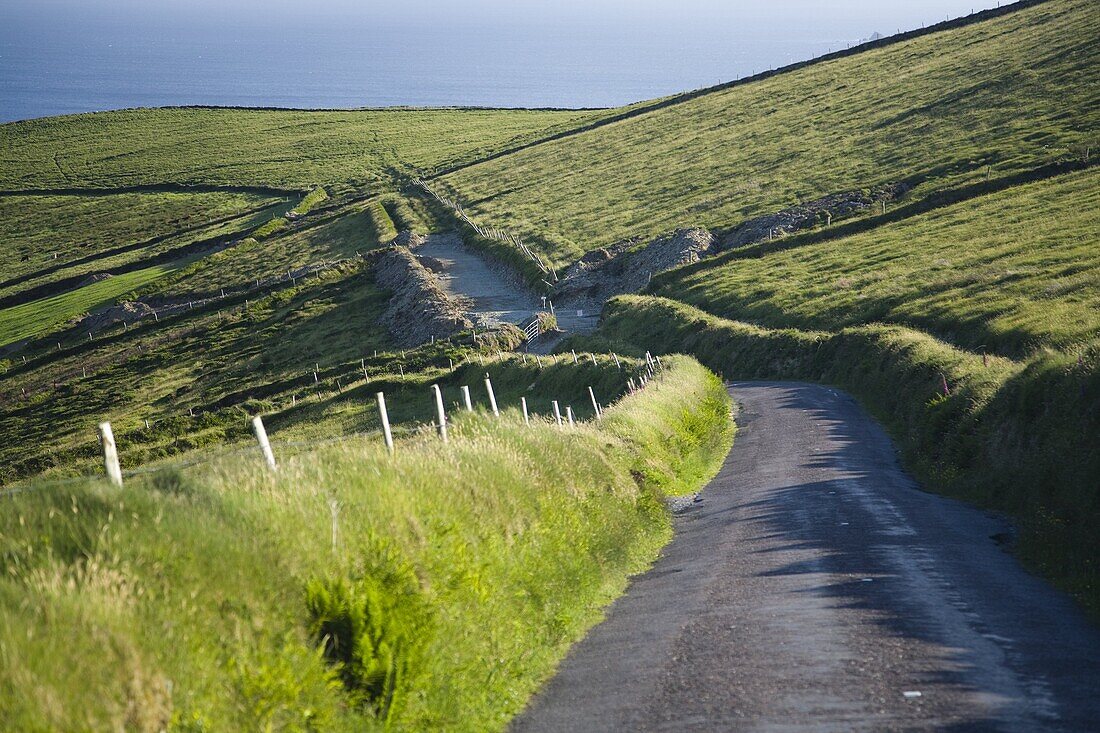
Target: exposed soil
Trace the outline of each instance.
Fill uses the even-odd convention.
[[[715,236],[703,228],[679,229],[639,247],[636,241],[623,242],[606,249],[599,249],[587,254],[566,270],[554,298],[564,306],[585,301],[599,305],[615,295],[638,292],[647,286],[652,276],[669,269],[694,262],[712,251],[716,243]]]
[[[494,328],[506,323],[519,324],[529,320],[540,310],[542,300],[530,290],[515,282],[512,277],[465,245],[457,232],[447,232],[420,238],[420,243],[413,246],[412,250],[422,267],[432,272],[445,292],[455,301],[462,304],[467,318],[481,328]]]
[[[120,304],[112,306],[81,319],[78,325],[82,330],[93,333],[120,323],[130,324],[153,315],[154,309],[146,303],[138,301],[127,301]]]
[[[891,201],[903,195],[909,188],[903,183],[892,183],[866,191],[860,190],[837,193],[781,210],[775,213],[747,220],[732,229],[722,237],[718,247],[719,251],[766,241],[774,237],[817,226],[841,219],[885,201]]]
[[[466,315],[466,303],[445,289],[439,277],[426,268],[408,248],[395,245],[381,255],[374,266],[377,285],[392,292],[389,303],[381,321],[399,346],[410,347],[425,343],[435,338],[446,338],[460,331],[472,328],[473,323]]]

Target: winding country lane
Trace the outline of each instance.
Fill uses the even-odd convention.
[[[1100,634],[1067,598],[1025,571],[994,540],[1010,530],[1003,522],[953,500],[925,493],[899,468],[890,439],[848,396],[826,387],[794,383],[736,383],[730,391],[741,407],[738,438],[722,469],[693,508],[677,518],[676,535],[652,570],[636,579],[605,620],[571,651],[556,675],[512,726],[514,731],[987,731],[1100,731]]]

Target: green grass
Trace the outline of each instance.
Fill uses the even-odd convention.
[[[0,542],[8,567],[0,582],[0,723],[7,729],[241,730],[372,730],[384,727],[355,675],[326,661],[316,613],[339,610],[318,600],[317,589],[343,584],[371,602],[377,638],[391,645],[401,638],[422,640],[420,652],[402,647],[394,664],[402,671],[386,717],[392,730],[501,730],[634,572],[644,569],[670,534],[668,516],[658,500],[662,486],[697,482],[715,471],[729,444],[728,404],[721,384],[693,361],[671,358],[659,385],[608,409],[603,423],[564,430],[545,423],[526,428],[513,409],[499,420],[484,414],[455,416],[448,446],[429,433],[400,443],[391,458],[377,440],[354,440],[283,460],[277,475],[263,470],[257,456],[131,481],[119,492],[96,480],[63,488],[46,486],[14,496],[0,517]],[[723,407],[697,416],[683,396]]]
[[[1080,158],[1086,147],[1100,150],[1100,88],[1094,71],[1099,60],[1092,0],[1054,0],[992,20],[933,34],[724,89],[458,171],[440,181],[455,191],[475,219],[544,240],[543,248],[558,264],[572,261],[582,253],[631,236],[653,236],[682,226],[732,227],[744,219],[826,194],[901,180],[915,183],[914,196],[985,179],[988,166],[994,179],[1064,158]]]
[[[1077,356],[1043,350],[1022,361],[983,356],[953,347],[920,332],[898,326],[862,325],[831,332],[765,328],[712,316],[690,306],[662,298],[631,296],[610,301],[600,332],[602,338],[660,352],[687,352],[728,379],[754,378],[807,380],[837,385],[855,395],[891,432],[906,465],[926,487],[1014,515],[1020,524],[1020,555],[1034,568],[1077,596],[1095,617],[1100,617],[1100,545],[1095,528],[1100,511],[1100,444],[1100,340],[1094,338]],[[941,391],[946,380],[949,396]]]
[[[48,333],[63,323],[104,305],[111,304],[122,294],[146,285],[182,267],[184,262],[175,262],[150,267],[126,273],[86,285],[79,288],[0,310],[0,345],[7,344]]]
[[[683,301],[720,316],[782,328],[838,330],[843,327],[874,322],[896,323],[927,331],[967,349],[1019,357],[1041,347],[1075,349],[1100,333],[1100,260],[1096,255],[1096,234],[1100,229],[1100,171],[1094,168],[983,196],[856,234],[802,244],[797,236],[783,243],[784,248],[762,254],[750,248],[657,277],[651,287],[652,292]]]
[[[262,278],[285,274],[290,269],[349,257],[372,250],[382,243],[377,237],[372,203],[345,206],[336,214],[292,227],[283,219],[276,219],[263,225],[251,233],[251,238],[201,259],[175,277],[146,291],[164,296],[186,297],[189,293],[218,293],[220,289],[243,286]]]
[[[135,249],[124,258],[113,258],[110,264],[126,262],[186,238],[185,234],[206,231],[212,222],[239,216],[276,203],[273,199],[247,194],[217,193],[166,193],[122,194],[111,196],[0,196],[0,218],[4,223],[0,236],[0,268],[4,281],[28,278],[38,271],[67,265],[76,260],[91,259],[90,267],[101,266],[104,253],[129,246]]]
[[[8,363],[0,398],[0,482],[45,470],[88,470],[94,465],[95,437],[89,430],[89,417],[105,415],[118,422],[120,431],[135,430],[150,419],[155,429],[147,436],[144,456],[148,458],[177,453],[200,445],[225,443],[227,424],[240,419],[240,407],[253,398],[275,393],[307,395],[315,362],[328,367],[358,360],[388,346],[388,337],[374,323],[387,298],[359,266],[329,271],[272,293],[252,295],[247,307],[243,296],[122,331],[99,334],[89,343],[86,334],[72,334],[59,354],[52,343],[42,343],[42,353],[25,366],[18,360]],[[30,443],[18,436],[36,436]]]
[[[350,112],[162,109],[61,117],[0,126],[0,190],[39,190],[35,196],[0,196],[2,298],[32,287],[60,290],[0,311],[0,336],[41,335],[0,362],[0,479],[7,487],[98,472],[97,420],[112,420],[126,469],[216,459],[212,466],[131,479],[121,494],[89,481],[18,494],[0,517],[0,546],[10,569],[0,580],[0,727],[14,729],[241,729],[361,730],[378,727],[378,708],[400,729],[499,729],[669,533],[656,495],[691,492],[710,475],[729,442],[728,402],[716,380],[680,357],[656,390],[620,401],[600,423],[569,432],[519,426],[519,397],[543,420],[555,398],[589,419],[588,386],[606,403],[620,398],[637,359],[573,366],[570,357],[547,358],[543,370],[465,335],[400,353],[377,323],[387,299],[358,258],[290,285],[243,292],[258,279],[372,250],[404,230],[439,231],[455,221],[406,185],[411,175],[434,176],[432,186],[454,191],[477,220],[514,231],[560,265],[610,242],[696,224],[717,230],[825,193],[904,180],[914,188],[892,211],[742,250],[655,278],[653,288],[704,309],[653,297],[613,301],[596,345],[689,352],[725,376],[815,380],[850,389],[891,430],[907,464],[927,487],[1012,513],[1021,521],[1021,557],[1099,610],[1096,561],[1097,386],[1096,173],[1090,169],[1016,186],[1037,168],[1095,153],[1100,112],[1091,3],[1054,0],[1005,16],[694,96],[606,111],[375,110]],[[231,297],[172,317],[87,338],[63,323],[96,305],[139,295],[154,302],[216,295],[225,287]],[[388,619],[375,627],[381,641],[429,639],[406,658],[379,655],[339,671],[326,659],[320,633],[359,611]],[[283,468],[275,478],[261,472],[245,418],[263,412]],[[384,390],[403,441],[394,460],[381,453],[374,395]],[[439,384],[455,421],[447,449],[428,430],[431,384]],[[505,415],[500,425],[485,415],[484,373],[489,372]],[[371,670],[397,683],[389,710],[373,698]],[[182,264],[176,250],[199,241],[221,249]],[[88,273],[113,268],[132,271],[88,287],[77,285]],[[472,386],[479,414],[457,411],[461,385]],[[366,434],[314,451],[313,442],[350,433]],[[629,112],[641,112],[586,132],[564,133]],[[332,550],[332,498],[340,503],[336,549]],[[509,262],[510,251],[470,239]]]
[[[267,186],[301,190],[337,183],[339,189],[360,189],[392,184],[395,175],[417,170],[428,172],[482,157],[496,149],[524,142],[600,117],[604,112],[432,109],[315,112],[225,109],[158,109],[120,111],[18,122],[0,126],[0,189],[105,188],[166,183],[176,185]]]

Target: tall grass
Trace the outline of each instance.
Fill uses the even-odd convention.
[[[717,379],[692,360],[672,357],[656,384],[608,409],[602,422],[564,430],[541,420],[528,428],[513,409],[498,419],[484,412],[455,415],[449,445],[428,434],[401,442],[392,458],[377,441],[348,441],[283,461],[277,474],[264,470],[260,459],[220,463],[194,475],[168,471],[116,490],[97,480],[65,489],[46,486],[11,497],[0,517],[0,546],[8,569],[0,580],[0,725],[6,729],[251,730],[500,730],[624,584],[628,574],[644,569],[671,532],[659,492],[666,487],[695,487],[717,469],[732,436],[725,393]],[[332,644],[350,640],[362,653],[350,658]]]

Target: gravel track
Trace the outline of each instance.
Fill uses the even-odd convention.
[[[437,274],[444,288],[453,295],[469,304],[468,316],[480,327],[488,328],[505,323],[519,324],[544,308],[540,298],[497,271],[475,251],[467,247],[456,232],[428,235],[426,242],[415,247],[412,251],[421,258],[424,265]],[[593,304],[586,309],[559,308],[556,312],[560,329],[570,333],[589,333],[598,326],[599,304]],[[532,346],[532,350],[547,354],[557,338],[544,338]]]

